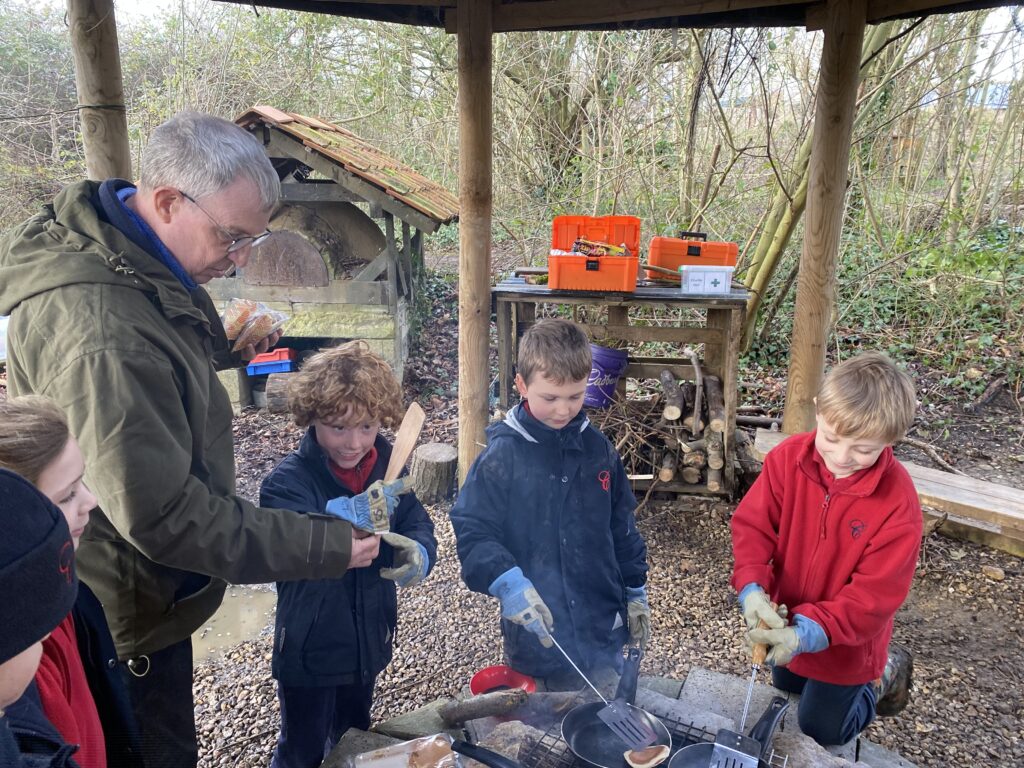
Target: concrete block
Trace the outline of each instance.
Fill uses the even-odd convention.
[[[322,764],[321,768],[344,768],[346,758],[399,743],[399,739],[376,733],[352,728],[345,732],[335,747],[329,754]]]
[[[252,404],[251,388],[249,379],[244,368],[230,369],[218,371],[217,376],[227,392],[235,415],[239,414],[243,408]]]
[[[655,691],[639,687],[635,701],[636,705],[652,715],[674,721],[684,726],[689,726],[706,731],[712,734],[723,728],[734,728],[733,720],[694,706],[688,702],[665,696]]]
[[[748,689],[749,677],[745,678],[716,672],[700,667],[692,667],[686,679],[680,698],[694,709],[707,711],[732,720],[738,726],[740,721],[745,697]],[[762,682],[770,679],[763,669],[753,690],[745,731],[748,730],[767,708],[772,698],[780,694],[775,688]]]
[[[682,691],[683,684],[680,680],[669,678],[648,676],[640,675],[638,682],[638,688],[651,690],[671,699],[678,699]]]

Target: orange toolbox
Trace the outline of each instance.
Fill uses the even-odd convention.
[[[639,265],[640,219],[632,216],[615,215],[599,217],[564,215],[553,219],[551,252],[548,259],[549,279],[548,284],[551,289],[631,292],[635,290]],[[625,247],[630,255],[588,255],[570,252],[577,239]]]
[[[706,233],[694,232],[680,232],[678,238],[668,237],[653,237],[650,242],[647,260],[649,264],[677,272],[680,266],[735,266],[738,254],[738,244],[729,242],[708,242]],[[646,270],[647,278],[664,280],[669,278],[652,270]]]

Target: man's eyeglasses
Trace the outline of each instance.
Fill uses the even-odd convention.
[[[204,213],[217,228],[220,232],[222,236],[228,243],[226,249],[226,253],[233,253],[247,246],[256,246],[265,241],[273,232],[268,228],[265,232],[255,236],[248,236],[236,237],[228,230],[224,227],[202,206],[198,203],[196,199],[179,189],[178,192],[185,199],[192,203]]]

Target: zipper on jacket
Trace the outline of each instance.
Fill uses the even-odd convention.
[[[820,539],[827,539],[826,525],[826,521],[831,499],[831,493],[826,492],[822,505],[822,509],[820,518],[821,522],[819,536]]]

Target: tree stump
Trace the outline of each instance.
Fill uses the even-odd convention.
[[[413,480],[416,496],[423,504],[435,504],[450,498],[453,492],[458,463],[458,452],[455,447],[441,443],[428,443],[420,446],[413,452],[410,474]]]
[[[266,407],[269,412],[274,413],[284,413],[289,411],[288,404],[287,391],[290,378],[296,374],[292,373],[274,373],[267,376],[265,388],[266,402]]]

